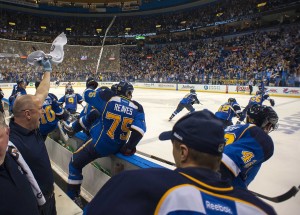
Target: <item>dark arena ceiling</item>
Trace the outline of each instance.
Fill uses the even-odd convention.
[[[160,13],[171,12],[184,9],[191,8],[221,0],[0,0],[0,6],[4,8],[17,10],[21,10],[29,12],[34,12],[36,13],[44,11],[54,11],[58,13],[76,13],[105,15],[112,14],[134,14],[138,15],[142,14],[146,15],[147,14]]]

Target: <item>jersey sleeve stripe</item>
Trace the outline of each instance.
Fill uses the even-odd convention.
[[[133,129],[137,131],[142,135],[144,135],[145,131],[139,127],[135,126],[136,125],[131,125],[131,129]]]
[[[238,175],[241,171],[240,169],[232,159],[225,154],[223,153],[222,159],[222,163],[224,163],[224,164],[235,176],[236,178]]]

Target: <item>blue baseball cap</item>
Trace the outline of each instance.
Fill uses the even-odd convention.
[[[173,131],[167,131],[160,134],[159,137],[160,140],[177,140],[182,143],[195,150],[206,153],[219,156],[221,155],[224,149],[225,143],[224,132],[222,124],[219,119],[215,117],[213,113],[206,109],[201,111],[196,111],[183,117],[176,122],[172,130]]]

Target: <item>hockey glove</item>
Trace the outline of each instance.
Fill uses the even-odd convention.
[[[43,65],[44,70],[47,72],[52,72],[52,67],[51,63],[49,59],[44,59],[40,61],[39,62],[42,67]]]
[[[275,106],[275,102],[274,99],[270,99],[270,103],[272,107]]]
[[[241,124],[241,121],[237,121],[236,124],[237,125]]]
[[[237,111],[236,113],[236,117],[239,119],[241,119],[243,114],[242,113],[241,111]]]
[[[134,149],[127,148],[129,147],[125,144],[120,150],[121,153],[126,156],[130,156],[134,154],[136,151],[136,147],[132,148]]]
[[[142,135],[138,132],[139,131],[133,130],[132,129],[130,137],[128,141],[120,150],[121,153],[126,156],[130,156],[134,154],[136,151],[136,146],[142,138],[144,136]]]

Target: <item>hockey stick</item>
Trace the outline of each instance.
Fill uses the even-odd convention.
[[[97,64],[96,69],[96,74],[97,74],[101,59],[102,55],[105,42],[106,38],[106,36],[108,32],[113,24],[116,18],[116,16],[114,16],[111,22],[105,32],[105,33],[102,43],[99,55]]]
[[[137,150],[136,153],[142,155],[146,157],[151,158],[158,161],[165,163],[172,166],[175,166],[175,163],[171,162],[161,158],[148,154]]]
[[[262,198],[273,202],[278,203],[285,201],[289,199],[297,194],[300,188],[300,184],[298,187],[294,186],[289,190],[283,194],[278,196],[272,197],[266,196],[249,190],[251,193],[257,196]]]
[[[283,194],[278,196],[272,197],[266,196],[262,194],[249,190],[249,192],[250,192],[256,196],[273,202],[278,203],[285,201],[289,199],[297,194],[300,188],[300,184],[298,187],[294,186],[289,190]],[[136,153],[144,156],[167,164],[172,166],[176,166],[175,163],[171,162],[161,158],[145,153],[137,150]]]

